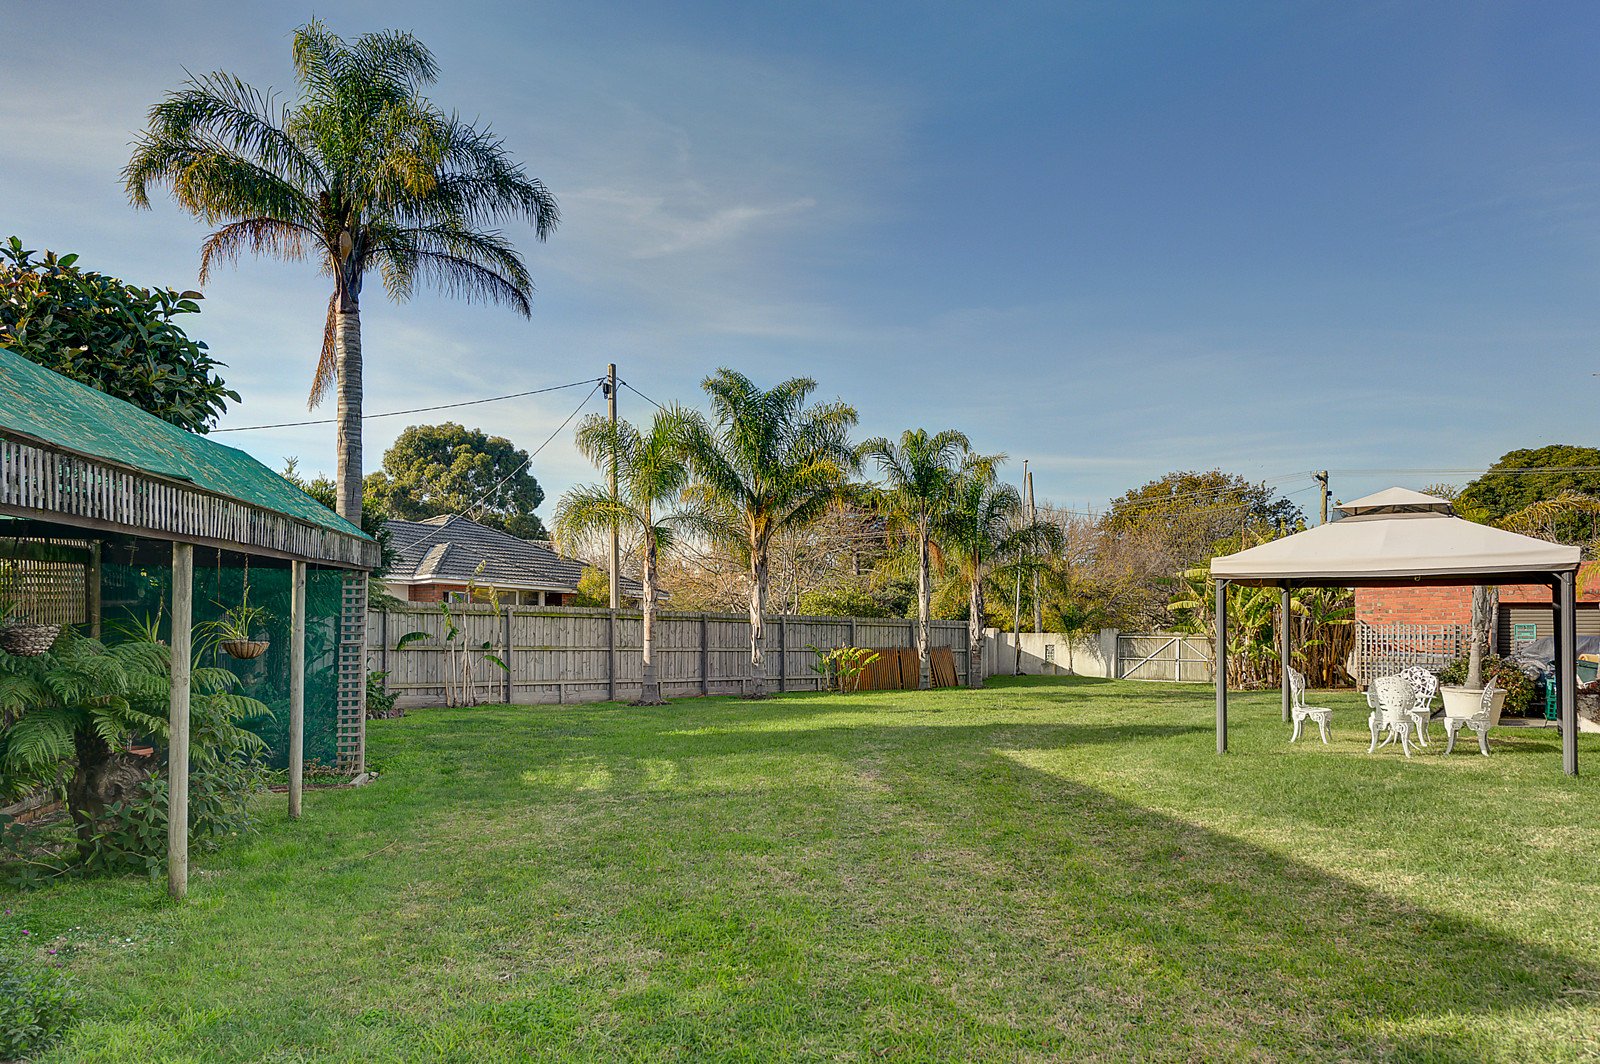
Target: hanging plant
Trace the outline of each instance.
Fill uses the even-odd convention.
[[[8,568],[0,573],[0,650],[16,656],[29,657],[42,655],[49,650],[60,634],[60,625],[29,623],[15,619],[20,609],[15,597],[16,574],[14,569]]]
[[[222,651],[235,659],[247,660],[259,657],[271,646],[268,640],[255,638],[256,633],[265,626],[271,616],[267,610],[249,604],[248,562],[247,560],[245,583],[239,605],[225,609],[218,618],[204,625],[207,639]]]

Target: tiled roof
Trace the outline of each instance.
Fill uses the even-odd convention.
[[[392,547],[400,559],[389,573],[390,580],[461,583],[473,581],[486,586],[505,586],[574,593],[585,566],[582,562],[562,556],[545,544],[524,540],[455,514],[418,521],[389,520],[386,525]],[[621,590],[631,598],[643,593],[638,582],[624,577]]]

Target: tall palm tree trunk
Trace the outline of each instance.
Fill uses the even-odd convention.
[[[918,608],[917,645],[919,664],[919,690],[931,689],[930,648],[930,623],[931,601],[930,572],[930,534],[925,519],[919,529]]]
[[[984,684],[983,652],[984,632],[983,620],[984,612],[984,600],[981,575],[975,575],[970,585],[968,629],[969,642],[967,666],[967,683],[970,688],[982,688]]]
[[[659,679],[653,653],[653,632],[656,609],[657,552],[654,536],[647,534],[644,543],[644,557],[641,601],[642,623],[642,686],[640,704],[655,705],[662,703]]]
[[[764,615],[768,590],[768,560],[765,548],[752,550],[751,557],[750,617],[751,671],[750,697],[756,699],[765,698],[767,694],[763,660],[764,640]]]
[[[362,411],[363,401],[362,354],[359,305],[355,297],[347,296],[341,299],[336,319],[337,427],[337,513],[358,526],[362,516]]]

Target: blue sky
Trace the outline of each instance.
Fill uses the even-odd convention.
[[[768,382],[802,372],[859,407],[864,435],[960,426],[980,448],[1032,460],[1039,495],[1081,509],[1170,469],[1220,467],[1260,479],[1332,467],[1335,495],[1463,477],[1351,470],[1478,469],[1513,447],[1592,442],[1600,316],[1600,80],[1594,77],[1600,7],[1591,3],[1059,3],[1046,5],[462,3],[337,3],[314,9],[339,33],[407,27],[432,47],[444,68],[436,100],[489,122],[560,198],[565,222],[545,246],[516,228],[540,288],[533,319],[422,295],[398,307],[374,292],[363,302],[369,412],[466,399],[598,376],[607,361],[654,399],[695,401],[701,376],[726,363]],[[190,70],[225,69],[261,87],[290,88],[289,33],[306,16],[276,4],[157,3],[76,8],[0,0],[8,70],[0,105],[0,229],[140,283],[194,286],[201,227],[168,204],[135,213],[122,196],[117,174],[146,108]],[[326,282],[307,265],[256,261],[214,278],[193,332],[212,346],[244,400],[224,425],[304,419],[304,399],[320,340]],[[569,413],[578,393],[566,392],[451,415],[532,448]],[[331,426],[222,436],[277,467],[289,455],[310,470],[332,470]],[[588,472],[564,433],[534,464],[551,496]],[[368,423],[368,468],[408,419]],[[1276,485],[1310,505],[1312,481],[1291,475]]]

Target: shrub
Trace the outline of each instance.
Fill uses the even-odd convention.
[[[158,880],[166,869],[168,782],[165,776],[153,775],[142,781],[133,797],[108,806],[77,869],[85,874],[138,872]],[[237,754],[222,759],[197,759],[190,770],[188,807],[191,845],[201,850],[214,849],[223,841],[252,831],[255,822],[250,807],[250,799],[265,786],[266,772],[256,755]]]
[[[167,421],[196,432],[205,432],[239,394],[227,387],[216,372],[221,366],[208,354],[205,343],[188,338],[175,318],[200,312],[193,293],[160,288],[142,288],[77,266],[77,256],[47,253],[39,260],[14,237],[0,244],[0,345],[67,377],[126,400]]]
[[[384,682],[388,676],[388,672],[376,671],[368,671],[366,681],[365,710],[367,719],[384,719],[404,716],[404,711],[395,708],[399,697],[398,692],[386,691]]]
[[[32,1057],[60,1039],[75,1020],[81,997],[65,974],[56,968],[36,966],[0,951],[0,1059],[15,1060]]]
[[[1483,675],[1486,683],[1492,679],[1507,692],[1503,713],[1508,715],[1519,716],[1537,715],[1543,711],[1537,700],[1538,690],[1534,681],[1513,662],[1490,654],[1483,659]],[[1463,655],[1439,671],[1438,678],[1441,685],[1460,685],[1466,682],[1469,659]]]

